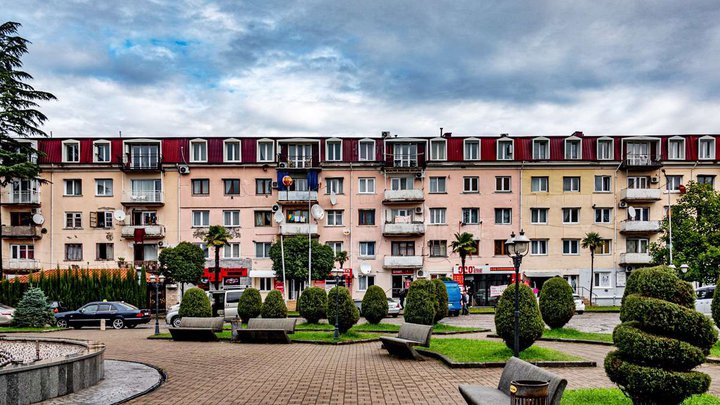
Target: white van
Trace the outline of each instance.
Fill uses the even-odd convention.
[[[708,316],[712,316],[711,305],[715,290],[715,285],[709,285],[698,288],[696,291],[697,299],[696,297],[695,309],[703,314]]]
[[[220,295],[220,301],[223,302],[223,306],[217,310],[217,316],[222,316],[227,323],[237,317],[237,308],[240,297],[244,293],[245,287],[240,289],[224,290],[210,292],[214,295]],[[214,297],[211,297],[211,304],[214,304]]]

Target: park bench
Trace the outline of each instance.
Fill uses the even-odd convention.
[[[503,370],[497,390],[495,388],[473,385],[459,385],[460,392],[468,404],[477,405],[489,404],[494,405],[509,402],[510,394],[510,385],[512,381],[525,380],[530,380],[545,381],[549,382],[548,391],[548,399],[546,403],[549,405],[560,405],[562,394],[567,384],[567,380],[536,366],[512,356],[507,362]]]
[[[421,359],[420,355],[415,351],[414,346],[420,346],[429,347],[432,330],[432,325],[425,325],[409,323],[404,323],[400,328],[399,332],[397,337],[382,336],[380,339],[385,349],[388,350],[389,354],[404,358]]]
[[[288,335],[295,332],[296,318],[251,318],[248,323],[247,328],[243,328],[240,320],[234,320],[231,322],[232,326],[232,341],[236,342],[257,343],[292,343]]]
[[[183,317],[180,322],[180,326],[176,328],[170,326],[169,330],[172,336],[173,340],[180,341],[217,341],[218,339],[215,333],[223,331],[224,319],[221,317]]]

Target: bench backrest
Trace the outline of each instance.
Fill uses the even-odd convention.
[[[509,389],[512,381],[521,380],[530,380],[549,381],[548,394],[548,404],[551,405],[559,404],[563,392],[567,384],[567,380],[534,365],[519,359],[515,357],[511,357],[507,362],[503,370],[498,387],[498,389],[507,395],[511,395]]]
[[[288,333],[294,333],[297,318],[250,318],[248,324],[248,329],[280,329],[284,330]]]
[[[432,325],[426,325],[410,323],[405,322],[401,327],[398,334],[398,338],[410,340],[418,342],[422,346],[429,347],[432,330]]]
[[[213,331],[221,332],[223,329],[224,319],[221,317],[181,317],[180,328],[212,328]]]

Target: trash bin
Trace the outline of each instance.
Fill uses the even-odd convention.
[[[545,381],[529,380],[517,380],[511,382],[510,389],[511,405],[547,405],[548,390],[549,382]]]

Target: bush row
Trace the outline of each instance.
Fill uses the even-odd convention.
[[[554,277],[544,283],[539,295],[539,306],[543,321],[551,328],[560,328],[569,322],[575,313],[575,307],[572,288],[565,279],[558,277]]]

